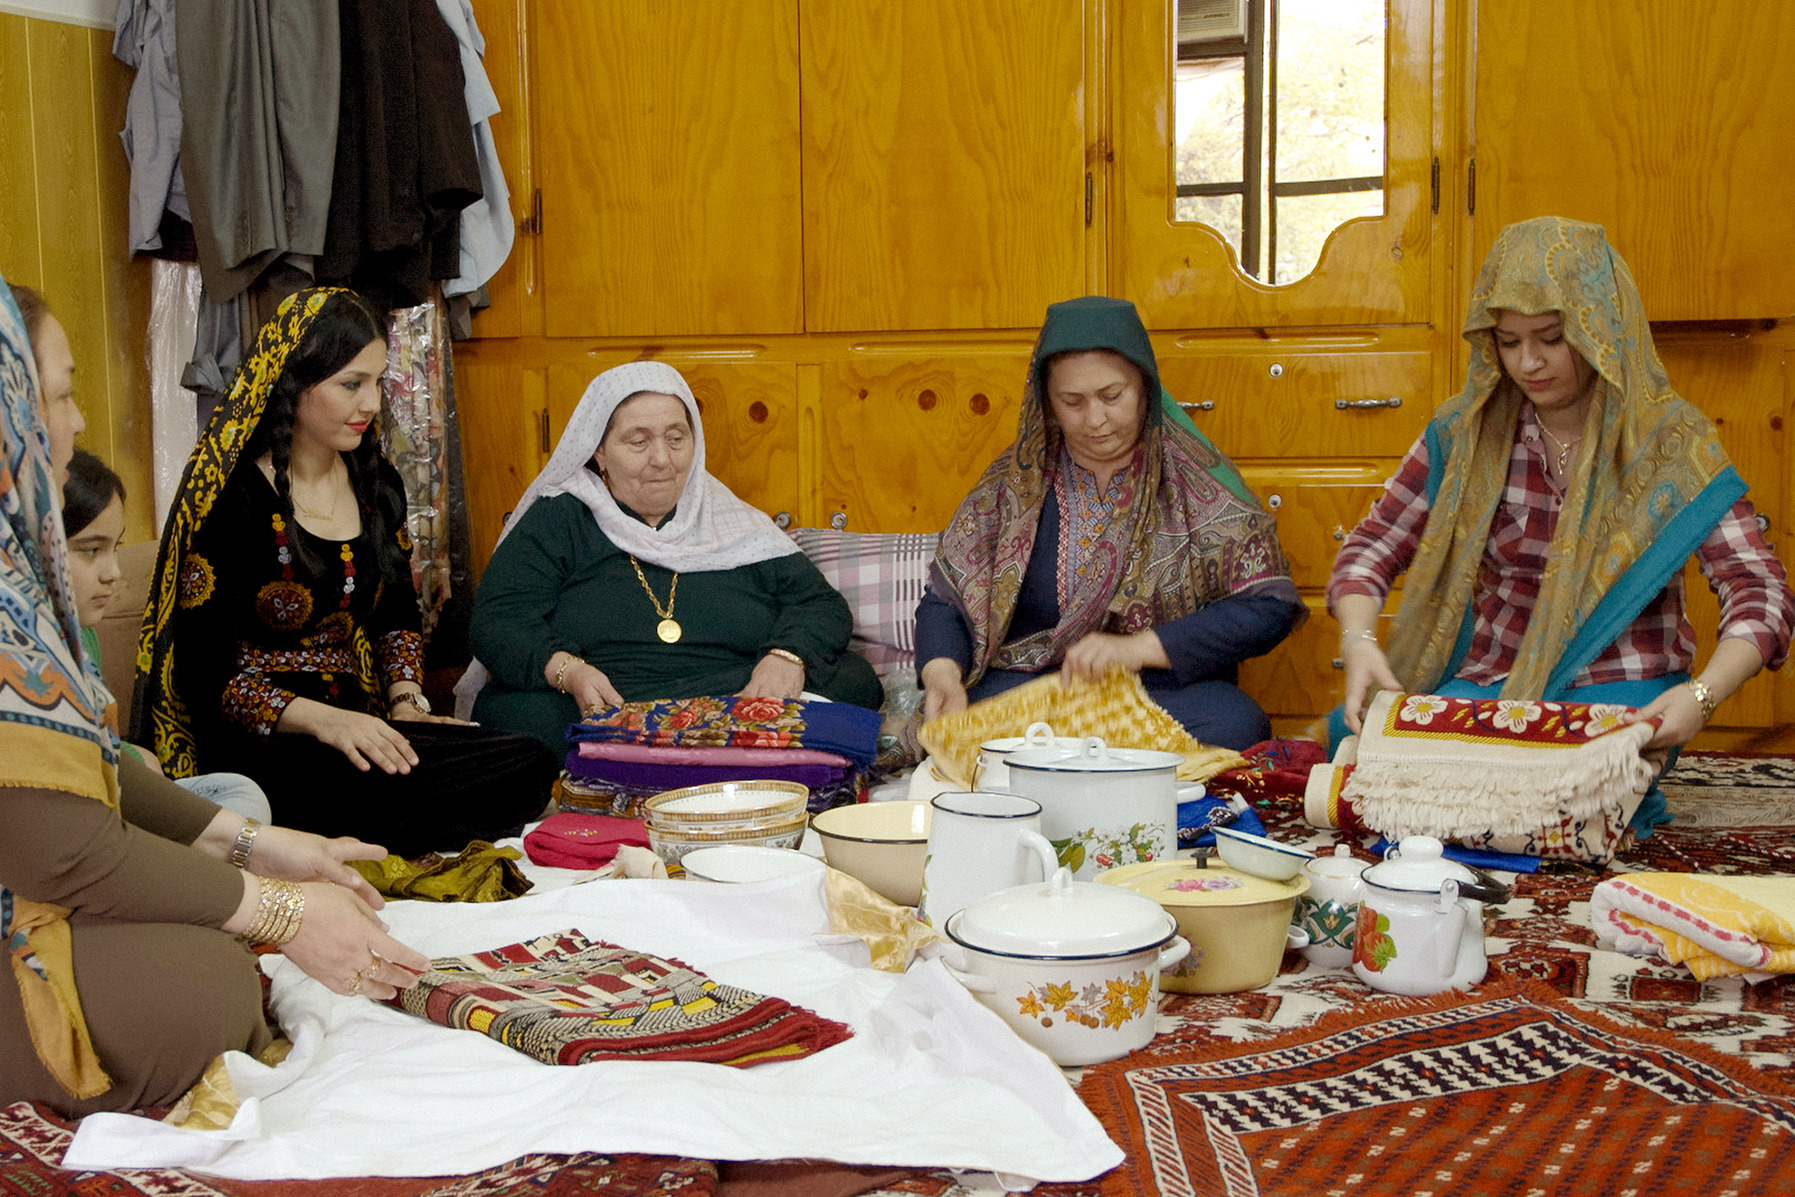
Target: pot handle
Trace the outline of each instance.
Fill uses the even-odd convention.
[[[997,991],[996,983],[989,978],[966,972],[942,958],[941,963],[948,973],[965,988],[971,992],[991,994]]]
[[[1042,872],[1041,881],[1051,881],[1059,868],[1057,854],[1051,843],[1041,834],[1031,831],[1023,831],[1019,838],[1020,845],[1033,851],[1041,864]]]
[[[1055,739],[1055,734],[1051,725],[1043,721],[1038,721],[1028,725],[1024,733],[1023,739],[1025,748],[1033,748],[1051,746]]]
[[[1286,938],[1286,950],[1298,950],[1310,946],[1311,938],[1306,929],[1292,923],[1287,929]]]
[[[1157,966],[1160,972],[1173,968],[1184,960],[1191,953],[1191,944],[1182,936],[1175,936],[1160,950]]]
[[[1444,916],[1445,927],[1437,939],[1436,969],[1440,978],[1452,978],[1457,968],[1459,949],[1464,931],[1468,907],[1458,899],[1458,881],[1448,877],[1442,884],[1439,909]]]

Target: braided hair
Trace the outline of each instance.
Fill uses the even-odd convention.
[[[253,462],[266,452],[271,460],[279,509],[289,524],[296,524],[289,475],[292,436],[301,394],[347,367],[371,342],[385,342],[385,320],[361,295],[346,291],[330,295],[309,326],[303,339],[287,356],[281,375],[270,390],[263,415],[239,460]],[[377,425],[371,425],[356,448],[343,454],[365,534],[375,554],[381,580],[391,581],[410,576],[410,563],[398,540],[406,518],[406,495],[380,451]],[[313,581],[321,579],[329,566],[310,548],[305,537],[295,537],[291,541],[296,566]]]

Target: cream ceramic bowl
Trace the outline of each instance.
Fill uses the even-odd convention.
[[[1304,947],[1308,937],[1290,927],[1297,899],[1310,888],[1306,875],[1277,882],[1222,866],[1203,867],[1203,862],[1183,859],[1130,865],[1100,873],[1096,881],[1153,899],[1176,920],[1179,931],[1191,944],[1191,953],[1160,979],[1167,991],[1206,994],[1236,992],[1262,987],[1276,977],[1286,947]]]
[[[798,875],[818,875],[826,871],[824,863],[796,850],[729,844],[695,849],[686,854],[681,861],[688,879],[725,883],[750,883],[778,879]]]
[[[892,801],[839,806],[812,816],[811,825],[820,838],[826,860],[832,866],[859,879],[881,895],[900,905],[915,906],[920,901],[932,809],[926,801]]]

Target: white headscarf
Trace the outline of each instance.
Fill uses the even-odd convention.
[[[604,535],[621,550],[647,562],[682,572],[720,571],[796,553],[799,548],[763,513],[744,502],[705,470],[705,438],[697,402],[678,370],[662,362],[638,360],[597,375],[588,386],[545,468],[527,488],[500,535],[500,544],[538,499],[572,493],[588,508]],[[588,468],[617,408],[629,397],[646,391],[674,395],[685,405],[694,433],[694,455],[673,517],[657,529],[624,512],[598,474]],[[466,718],[489,674],[476,659],[455,688],[457,717]]]

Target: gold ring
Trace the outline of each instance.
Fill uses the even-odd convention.
[[[359,994],[364,981],[364,976],[363,971],[357,971],[351,978],[347,984],[347,990],[349,994],[354,995]]]

